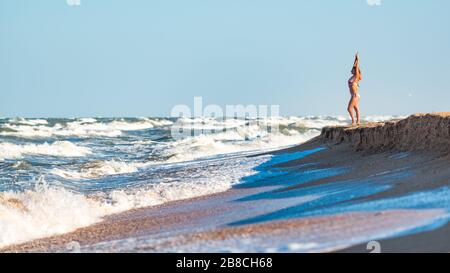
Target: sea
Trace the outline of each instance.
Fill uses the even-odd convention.
[[[243,177],[255,174],[255,168],[269,160],[271,156],[264,153],[301,144],[319,135],[323,126],[348,125],[349,119],[342,116],[292,116],[255,119],[174,118],[139,117],[135,118],[104,118],[94,117],[72,118],[0,118],[0,247],[67,232],[99,222],[106,216],[137,208],[158,205],[173,201],[201,196],[225,191],[240,183]],[[383,121],[400,117],[388,116],[367,116],[363,121]]]

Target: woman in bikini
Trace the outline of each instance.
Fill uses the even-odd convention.
[[[352,121],[352,125],[355,125],[355,121],[354,112],[356,113],[356,124],[359,125],[360,123],[360,119],[359,102],[360,98],[359,91],[359,83],[362,79],[361,73],[359,65],[359,57],[358,52],[355,57],[355,59],[353,67],[351,72],[352,74],[351,78],[348,81],[351,97],[348,105],[348,109],[347,109],[351,117]]]

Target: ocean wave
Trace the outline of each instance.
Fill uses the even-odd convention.
[[[275,133],[266,131],[264,126],[255,125],[248,127],[241,127],[214,134],[201,134],[196,136],[188,137],[171,142],[161,146],[159,153],[162,157],[166,158],[168,162],[179,162],[193,160],[218,155],[222,155],[241,152],[260,151],[266,151],[272,149],[280,148],[302,143],[320,134],[319,130],[311,130],[295,127],[290,128],[286,127]]]
[[[391,120],[404,119],[408,117],[406,116],[395,116],[377,115],[372,115],[364,118],[365,121],[370,122],[383,122]]]
[[[261,127],[269,125],[273,127],[278,126],[282,129],[286,127],[293,127],[311,129],[320,129],[325,126],[329,126],[344,125],[349,123],[349,119],[343,116],[320,116],[298,117],[293,116],[291,117],[276,117],[249,119],[239,119],[229,118],[225,119],[203,118],[179,118],[174,122],[167,119],[142,118],[132,119],[108,119],[84,118],[80,118],[68,121],[61,121],[51,125],[46,119],[28,119],[20,118],[10,119],[5,123],[1,124],[0,131],[0,135],[33,138],[68,137],[72,136],[83,137],[116,137],[121,136],[123,132],[143,130],[159,127],[166,127],[171,126],[173,130],[181,129],[219,131],[251,126],[253,124],[258,123]],[[363,121],[372,122],[389,120],[393,118],[401,118],[393,116],[369,116],[363,118]]]
[[[48,121],[44,119],[28,119],[19,117],[17,118],[12,118],[8,120],[9,123],[18,124],[29,125],[33,126],[34,125],[47,125],[48,123]]]
[[[31,190],[23,192],[6,192],[0,193],[0,247],[48,236],[72,231],[79,227],[87,226],[101,220],[102,214],[94,201],[88,199],[81,194],[77,194],[60,188],[44,187],[40,187],[35,190]]]
[[[88,194],[78,193],[59,186],[49,186],[41,176],[37,181],[34,189],[21,192],[6,192],[0,193],[0,247],[28,241],[39,238],[70,232],[82,227],[91,225],[102,220],[104,216],[121,212],[136,208],[157,205],[173,201],[191,198],[226,191],[239,182],[242,177],[254,174],[254,167],[268,160],[270,155],[258,158],[242,158],[224,161],[207,171],[201,169],[194,175],[193,170],[202,165],[195,164],[194,169],[187,168],[184,179],[180,181],[180,174],[173,178],[173,182],[157,183],[151,183],[147,185],[135,188],[118,189],[107,192],[100,192]]]
[[[63,167],[54,168],[49,172],[62,178],[75,180],[86,179],[94,179],[113,175],[137,173],[140,169],[154,165],[186,162],[205,159],[217,156],[226,156],[230,154],[239,154],[251,152],[253,153],[267,151],[290,146],[302,143],[320,134],[319,130],[308,130],[304,131],[293,129],[285,128],[280,132],[275,134],[262,131],[260,127],[256,126],[252,128],[240,128],[221,133],[206,135],[200,135],[162,144],[153,143],[145,143],[126,148],[130,152],[134,150],[138,151],[142,149],[142,145],[155,145],[155,155],[145,161],[123,161],[119,159],[103,160],[94,160],[78,165],[74,165]]]
[[[49,143],[39,144],[23,144],[23,145],[11,143],[4,142],[0,144],[0,160],[21,158],[25,155],[37,155],[52,156],[75,157],[81,157],[86,155],[91,154],[91,150],[86,147],[81,147],[74,144],[68,141],[57,141],[50,144]]]
[[[102,177],[107,176],[137,172],[139,168],[140,168],[146,165],[145,163],[128,163],[120,160],[116,160],[97,160],[85,163],[76,169],[65,169],[55,168],[50,171],[50,173],[57,175],[63,178],[70,179],[93,179]]]
[[[31,138],[40,137],[40,138],[77,136],[80,137],[94,137],[98,136],[111,137],[117,137],[121,135],[123,131],[130,131],[143,130],[161,126],[167,126],[172,124],[171,120],[141,118],[131,121],[123,119],[118,119],[107,122],[102,122],[92,118],[82,118],[67,122],[61,122],[57,123],[52,126],[48,126],[41,123],[32,124],[28,119],[28,124],[22,123],[9,123],[3,124],[0,131],[0,135],[9,136],[14,136]]]
[[[97,121],[97,119],[89,117],[85,117],[87,118],[79,118],[76,120],[80,123],[96,123]]]
[[[320,130],[325,126],[335,126],[348,124],[349,120],[344,117],[275,117],[259,119],[236,119],[190,118],[181,118],[172,124],[172,131],[177,132],[181,130],[192,133],[193,135],[182,136],[171,141],[156,146],[157,153],[164,162],[181,162],[199,159],[214,156],[245,152],[265,151],[287,147],[300,144],[320,134]]]
[[[213,131],[241,128],[250,127],[256,125],[263,129],[270,127],[281,130],[285,128],[299,129],[312,130],[310,129],[320,130],[326,126],[344,126],[350,124],[351,120],[346,116],[296,116],[280,117],[254,118],[243,119],[225,118],[227,119],[202,118],[198,117],[194,118],[179,118],[171,125],[176,129],[187,129]],[[362,117],[362,122],[380,122],[404,118],[403,116],[377,115],[368,116]]]
[[[75,132],[75,135],[79,135],[79,131],[94,132],[106,132],[108,137],[108,132],[132,131],[149,129],[158,126],[164,126],[172,124],[169,120],[154,120],[146,118],[141,118],[137,120],[133,121],[127,121],[123,119],[119,119],[108,122],[95,122],[90,119],[91,120],[85,119],[87,118],[67,123],[66,130]]]

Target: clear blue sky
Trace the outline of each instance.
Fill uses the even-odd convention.
[[[346,114],[346,106],[349,96],[346,82],[349,76],[355,50],[360,50],[364,80],[361,84],[362,106],[364,114],[408,114],[413,112],[450,111],[450,15],[450,0],[383,0],[380,6],[369,6],[365,0],[105,0],[81,0],[81,6],[69,6],[65,0],[0,0],[0,116],[51,117],[95,116],[167,116],[175,104],[193,104],[193,96],[202,96],[206,104],[279,104],[283,115],[325,115]]]

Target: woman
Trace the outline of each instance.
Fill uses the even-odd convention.
[[[351,78],[348,81],[351,97],[348,106],[348,111],[351,117],[352,121],[352,125],[355,125],[355,121],[354,112],[356,113],[356,124],[359,125],[360,123],[360,119],[359,102],[360,98],[359,91],[359,82],[362,78],[360,69],[359,64],[359,57],[358,52],[355,57],[355,59],[353,67],[351,72],[352,74]]]

